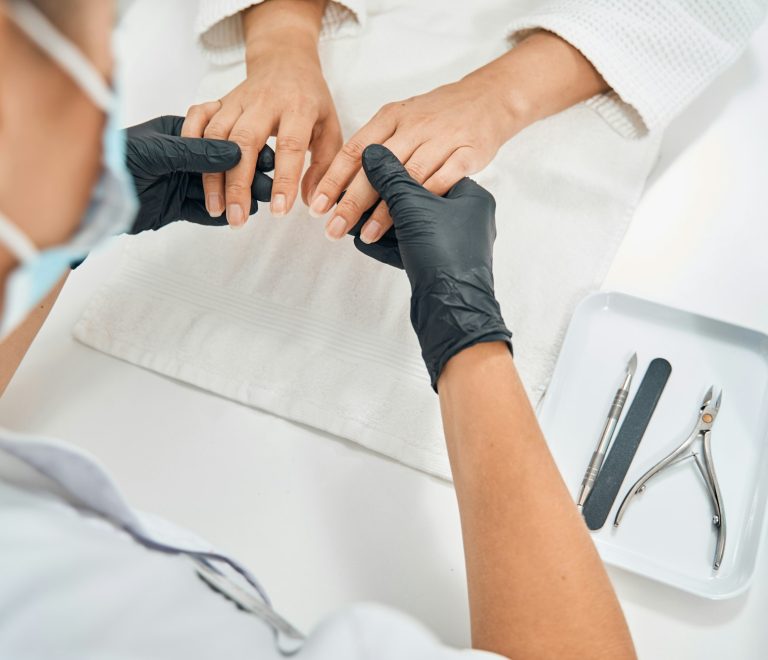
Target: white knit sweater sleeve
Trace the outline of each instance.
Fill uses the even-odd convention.
[[[200,0],[195,29],[196,34],[205,52],[215,63],[224,64],[240,61],[244,58],[244,40],[240,12],[256,4],[260,4],[264,0]],[[346,0],[342,2],[329,0],[324,14],[321,31],[321,39],[346,36],[356,34],[364,25],[366,15],[365,0]]]
[[[590,99],[587,103],[596,110],[620,133],[629,137],[640,137],[651,131],[663,128],[719,74],[731,64],[745,48],[751,35],[766,14],[766,0],[545,0],[508,26],[508,38],[513,45],[534,29],[543,29],[555,33],[582,51],[614,91]]]

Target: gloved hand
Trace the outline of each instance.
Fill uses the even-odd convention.
[[[434,389],[444,366],[452,356],[464,349],[481,342],[504,341],[511,347],[511,333],[505,325],[494,293],[492,255],[496,232],[494,216],[495,201],[490,193],[468,178],[464,178],[452,187],[444,197],[436,196],[412,179],[398,159],[385,146],[369,145],[363,153],[362,164],[369,181],[388,206],[394,225],[378,243],[365,244],[356,236],[355,244],[359,250],[380,261],[405,269],[411,285],[411,321],[420,342],[423,357]]]
[[[366,243],[361,240],[360,235],[362,228],[380,204],[378,199],[375,204],[363,213],[359,221],[352,228],[347,234],[354,237],[354,244],[359,251],[383,263],[402,269],[404,268],[401,257],[394,225],[389,228],[381,237],[378,241],[370,244]],[[339,201],[343,198],[344,192],[339,199]]]
[[[147,230],[157,230],[170,223],[181,219],[204,225],[222,226],[227,224],[225,216],[211,217],[206,210],[201,173],[223,172],[235,167],[242,156],[238,145],[231,141],[179,137],[184,117],[162,116],[139,125],[126,129],[126,154],[128,167],[133,177],[141,208],[129,233],[135,234]],[[264,173],[274,169],[274,152],[266,145],[259,154],[256,171],[251,188],[250,215],[257,211],[257,201],[268,202],[271,197],[272,179]]]

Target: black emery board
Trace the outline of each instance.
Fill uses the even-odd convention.
[[[611,446],[608,454],[599,472],[594,486],[583,508],[583,514],[589,530],[598,530],[604,525],[661,395],[671,373],[671,364],[663,358],[655,358],[649,365],[622,424]]]

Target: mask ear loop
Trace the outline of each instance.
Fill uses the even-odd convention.
[[[22,0],[10,0],[8,4],[9,16],[24,34],[63,69],[82,89],[99,108],[108,112],[113,104],[114,94],[90,60],[74,45],[59,32],[43,14],[28,1]]]
[[[0,212],[0,242],[7,247],[10,251],[22,264],[30,262],[39,254],[39,250],[26,234]]]

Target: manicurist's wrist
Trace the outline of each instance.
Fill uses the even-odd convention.
[[[411,301],[411,320],[422,350],[422,354],[433,388],[437,390],[437,384],[447,364],[457,355],[476,345],[490,343],[501,343],[506,346],[507,354],[511,353],[511,340],[512,334],[505,325],[497,301],[492,298],[481,300],[466,300],[455,308],[442,309],[440,305],[445,295],[455,295],[456,292],[449,289],[436,292],[433,304],[425,303],[424,298],[430,298],[429,294],[423,294],[419,302]]]

